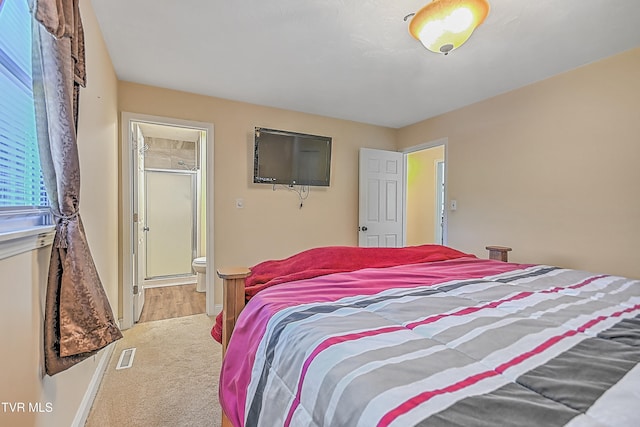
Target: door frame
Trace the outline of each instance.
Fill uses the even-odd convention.
[[[406,183],[407,179],[407,170],[408,154],[415,152],[440,146],[444,146],[444,169],[445,174],[444,187],[444,205],[445,205],[443,222],[442,239],[444,245],[446,245],[448,241],[448,210],[446,207],[446,201],[448,197],[447,187],[448,187],[447,181],[448,169],[447,165],[448,161],[448,137],[444,137],[414,146],[406,148],[401,151],[404,155],[405,184],[403,187],[403,193],[402,197],[404,205],[403,230],[403,238],[406,243],[407,203],[407,187]]]
[[[120,262],[121,266],[120,287],[122,306],[122,318],[120,322],[121,329],[128,329],[134,325],[133,289],[133,275],[135,271],[133,257],[134,231],[133,212],[133,184],[131,151],[139,149],[134,144],[131,135],[131,122],[138,122],[193,129],[205,132],[206,157],[204,163],[207,181],[206,190],[206,245],[207,271],[213,273],[215,264],[214,259],[214,187],[213,183],[214,169],[214,127],[212,123],[192,121],[127,112],[121,112],[121,181],[120,185],[121,193],[121,249]],[[217,314],[214,289],[215,279],[213,274],[206,274],[206,311],[209,316]]]
[[[435,162],[436,180],[435,178],[436,192],[435,211],[434,216],[435,220],[434,229],[435,227],[434,235],[436,238],[436,243],[440,244],[444,244],[444,218],[446,214],[446,205],[445,201],[446,181],[444,177],[446,173],[446,157],[443,161],[438,160]],[[442,187],[442,191],[438,190]]]

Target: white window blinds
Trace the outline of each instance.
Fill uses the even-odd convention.
[[[48,205],[40,167],[36,134],[31,72],[31,17],[26,0],[5,0],[0,2],[0,210]]]

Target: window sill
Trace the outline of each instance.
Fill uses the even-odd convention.
[[[55,235],[55,227],[52,225],[36,226],[20,230],[0,233],[0,260],[25,252],[51,245]]]

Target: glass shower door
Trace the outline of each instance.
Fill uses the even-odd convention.
[[[146,170],[146,217],[147,221],[146,242],[146,279],[193,274],[191,264],[193,259],[195,246],[194,234],[195,216],[195,172]]]

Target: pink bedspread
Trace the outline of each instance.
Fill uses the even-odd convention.
[[[521,269],[526,266],[519,264],[511,264],[489,260],[481,260],[473,256],[463,254],[457,258],[440,261],[393,266],[389,268],[369,268],[327,275],[286,283],[264,290],[253,298],[239,317],[224,361],[220,379],[220,398],[224,411],[236,425],[242,425],[245,415],[245,407],[255,354],[261,342],[270,319],[281,310],[303,304],[333,302],[356,296],[375,295],[388,289],[411,288],[418,286],[428,286],[453,280],[469,279]],[[455,257],[455,253],[451,252],[448,256]]]
[[[356,271],[365,268],[379,268],[390,267],[399,265],[441,261],[473,256],[445,246],[437,245],[421,245],[401,248],[373,248],[342,246],[335,246],[315,248],[298,253],[285,259],[265,261],[250,268],[251,274],[246,280],[245,290],[246,300],[250,299],[262,290],[278,284],[312,278],[336,273]],[[218,314],[211,335],[216,341],[221,342],[222,338],[222,314]]]

